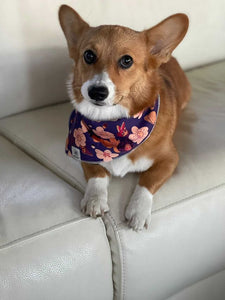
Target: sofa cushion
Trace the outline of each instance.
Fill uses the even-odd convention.
[[[136,232],[128,228],[124,222],[122,217],[123,211],[119,214],[113,208],[104,218],[111,247],[114,270],[114,276],[115,298],[126,300],[137,300],[141,294],[143,300],[154,299],[165,299],[191,285],[220,271],[225,269],[225,185],[224,185],[188,198],[175,204],[153,212],[150,228],[141,232]],[[114,198],[109,198],[115,202],[124,201],[121,195],[118,201],[114,194]],[[204,300],[211,300],[211,298],[207,298]]]
[[[81,219],[76,222],[71,222],[23,240],[18,241],[0,249],[0,260],[1,264],[0,273],[0,282],[1,300],[9,300],[13,299],[18,300],[47,300],[49,299],[60,300],[64,299],[71,300],[77,299],[82,300],[97,299],[102,300],[113,300],[112,266],[109,246],[105,233],[105,229],[100,220]]]
[[[82,194],[60,179],[54,174],[28,156],[9,141],[0,136],[0,164],[1,168],[0,177],[0,243],[0,247],[11,242],[42,231],[67,222],[79,220],[85,218],[80,212],[79,206],[79,202],[82,197]]]
[[[15,116],[0,120],[0,129],[4,135],[25,151],[52,170],[60,176],[80,190],[84,190],[85,182],[80,164],[76,161],[72,159],[69,159],[65,153],[65,143],[67,135],[67,125],[72,106],[68,103],[59,105],[51,106],[41,109],[21,114],[15,115]]]
[[[104,224],[100,218],[96,220],[83,216],[80,212],[79,204],[82,194],[73,188],[44,167],[29,157],[6,139],[0,136],[0,263],[0,292],[2,300],[15,299],[74,299],[78,293],[80,299],[90,299],[93,295],[97,299],[112,299],[113,295],[112,278],[111,279],[112,268],[110,248],[106,235]],[[86,287],[88,283],[88,294]],[[95,275],[98,269],[98,276]]]

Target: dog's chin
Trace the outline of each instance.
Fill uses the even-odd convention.
[[[72,103],[77,110],[83,115],[89,119],[97,121],[111,120],[130,117],[129,116],[129,114],[128,109],[119,104],[113,105],[104,104],[104,103],[98,104],[90,101],[86,99],[84,99],[79,103],[77,103],[76,100],[73,100]]]

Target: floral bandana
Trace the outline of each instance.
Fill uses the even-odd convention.
[[[129,118],[123,118],[111,121],[95,121],[88,119],[75,110],[72,113],[69,120],[69,133],[66,142],[66,152],[69,156],[82,161],[91,163],[108,162],[114,159],[129,153],[146,140],[150,135],[155,125],[159,111],[160,101],[159,95],[154,106],[146,109]]]

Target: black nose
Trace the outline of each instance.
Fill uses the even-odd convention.
[[[102,101],[107,98],[107,97],[109,93],[107,87],[103,86],[91,86],[90,88],[89,86],[88,93],[89,97],[94,100],[98,101]]]

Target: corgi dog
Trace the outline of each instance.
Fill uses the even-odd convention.
[[[109,211],[108,200],[108,187],[110,175],[123,177],[129,172],[139,172],[139,179],[124,214],[128,224],[133,229],[138,231],[150,225],[153,196],[164,183],[173,173],[178,163],[178,154],[173,143],[173,137],[181,111],[189,101],[191,90],[190,85],[183,71],[176,60],[171,56],[172,52],[183,39],[187,31],[189,23],[187,15],[181,13],[170,16],[152,28],[139,32],[126,27],[115,25],[104,25],[96,27],[90,27],[70,6],[62,5],[59,10],[59,20],[68,45],[69,54],[74,62],[73,70],[68,83],[68,90],[74,109],[69,122],[70,127],[66,145],[66,151],[68,155],[80,160],[82,165],[87,184],[84,196],[81,202],[81,210],[87,215],[94,217],[100,216]]]

